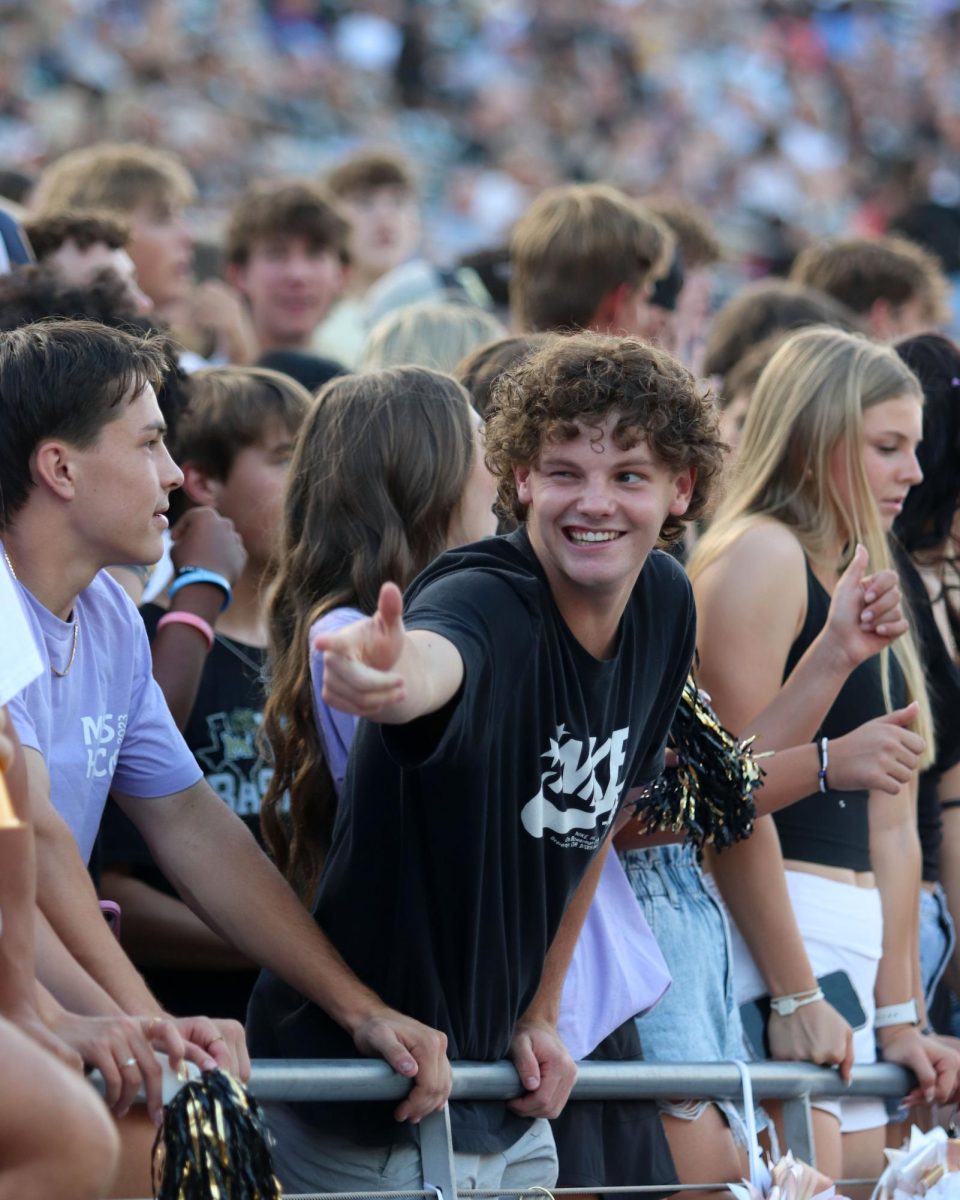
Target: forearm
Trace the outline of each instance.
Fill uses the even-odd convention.
[[[942,811],[943,838],[940,850],[940,863],[939,876],[946,898],[948,908],[955,925],[960,929],[960,806],[947,808]],[[960,938],[954,949],[949,970],[949,980],[952,990],[960,991]],[[950,796],[941,793],[943,799],[960,798],[960,781],[954,785],[954,793]]]
[[[772,814],[817,791],[820,762],[818,747],[812,742],[775,752],[771,757],[762,759],[761,764],[764,774],[761,786],[755,789],[753,794],[758,816]]]
[[[775,826],[769,816],[757,820],[752,837],[711,856],[711,869],[721,894],[746,943],[771,995],[785,995],[809,991],[817,985],[796,921],[786,884],[782,856]]]
[[[922,1004],[922,997],[917,994],[919,978],[918,952],[919,893],[921,870],[921,853],[916,829],[915,806],[906,790],[895,797],[876,792],[870,795],[870,854],[881,903],[883,922],[883,943],[882,956],[878,969],[875,993],[878,1005],[898,1004],[914,996]]]
[[[154,827],[140,826],[157,864],[193,911],[251,961],[272,971],[323,1009],[349,1033],[385,1007],[375,994],[360,982],[257,845],[249,831],[222,802],[199,785],[185,794],[174,822],[158,821]],[[218,869],[212,869],[209,846],[216,846]]]
[[[545,959],[541,980],[536,993],[522,1019],[543,1021],[555,1026],[559,1020],[560,1004],[564,981],[587,914],[595,895],[607,856],[611,851],[610,837],[595,855],[569,903]]]
[[[40,986],[51,994],[64,1007],[79,1014],[93,1016],[119,1015],[122,1010],[106,991],[83,969],[66,949],[38,907],[35,911],[36,957],[37,980]]]
[[[178,898],[160,891],[141,880],[118,871],[106,871],[101,880],[101,895],[117,902],[122,910],[121,939],[123,947],[140,967],[176,969],[233,970],[251,966],[249,961],[211,929]]]
[[[812,739],[840,691],[850,671],[842,657],[822,634],[812,643],[770,703],[738,732],[742,737],[754,736],[757,750],[783,750],[789,747],[796,747]]]
[[[35,870],[33,832],[29,824],[20,823],[0,830],[0,916],[0,1012],[9,1014],[34,1003],[34,972],[35,968],[33,926],[33,916],[35,905]]]
[[[151,646],[154,676],[162,691],[178,728],[184,728],[195,703],[208,651],[207,643],[197,630],[183,624],[170,624],[156,631]],[[204,620],[213,628],[224,603],[224,593],[219,587],[206,583],[192,583],[179,589],[171,601],[169,611],[180,611],[190,613]]]
[[[97,896],[69,830],[58,818],[38,828],[37,847],[38,875],[38,904],[68,953],[119,1006],[123,1011],[133,1015],[152,1015],[161,1013],[160,1007],[108,928],[100,910]]]

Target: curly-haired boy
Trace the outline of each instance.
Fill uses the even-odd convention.
[[[574,1080],[575,1068],[555,1029],[561,983],[623,799],[661,770],[665,740],[694,650],[694,615],[689,583],[672,557],[655,549],[702,508],[720,464],[720,445],[710,402],[691,376],[670,357],[639,341],[587,333],[552,339],[500,380],[487,430],[489,466],[499,476],[500,498],[522,522],[517,532],[444,554],[416,579],[405,596],[386,583],[376,615],[316,641],[324,653],[324,697],[361,716],[330,850],[316,899],[315,916],[365,983],[445,1034],[452,1059],[496,1061],[510,1054],[527,1091],[518,1101],[454,1104],[450,1110],[459,1175],[507,1191],[553,1184],[557,1167],[549,1118],[561,1111]],[[422,1187],[418,1149],[377,1106],[327,1105],[274,1115],[278,1168],[286,1186]],[[320,1009],[265,973],[255,989],[247,1025],[254,1054],[269,1057],[335,1057],[356,1052]]]

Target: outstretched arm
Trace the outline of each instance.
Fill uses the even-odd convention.
[[[318,635],[313,647],[324,652],[323,700],[332,707],[385,724],[403,724],[439,710],[455,696],[463,679],[463,660],[452,642],[428,630],[405,631],[402,618],[402,595],[396,585],[388,583],[381,588],[377,612],[338,631]]]

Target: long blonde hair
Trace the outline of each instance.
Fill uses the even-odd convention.
[[[859,335],[824,327],[810,327],[790,336],[765,367],[753,395],[737,461],[712,523],[695,548],[688,568],[692,579],[736,541],[746,529],[767,518],[791,528],[811,560],[828,569],[845,569],[859,541],[868,549],[870,572],[893,567],[888,539],[868,483],[863,461],[863,411],[904,394],[924,399],[918,380],[892,349]],[[926,739],[924,766],[933,758],[933,726],[921,661],[912,630],[894,642],[893,651],[904,675],[909,699],[919,701],[920,711],[914,727]],[[850,499],[846,505],[838,492],[830,461],[841,446]],[[880,655],[885,707],[892,709],[889,650]],[[844,547],[840,563],[835,558],[837,545]]]

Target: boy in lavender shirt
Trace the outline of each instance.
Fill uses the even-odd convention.
[[[118,1011],[159,1016],[160,1007],[103,923],[84,862],[108,789],[142,834],[155,859],[196,913],[242,951],[308,995],[346,1030],[361,1053],[383,1056],[400,1073],[417,1078],[397,1117],[415,1120],[443,1104],[450,1086],[444,1036],[388,1007],[353,975],[256,845],[247,828],[205,784],[152,679],[146,635],[134,606],[102,571],[109,564],[151,562],[160,556],[169,493],[183,481],[163,442],[164,426],[153,388],[162,373],[164,344],[157,336],[138,337],[89,322],[57,320],[0,334],[0,533],[5,557],[27,605],[46,660],[40,680],[30,686],[11,714],[22,740],[38,843],[38,899],[42,912],[66,946]],[[176,1023],[198,1057],[244,1073],[249,1066],[241,1028],[236,1023],[184,1017]],[[126,1080],[141,1071],[135,1059],[116,1063]]]

